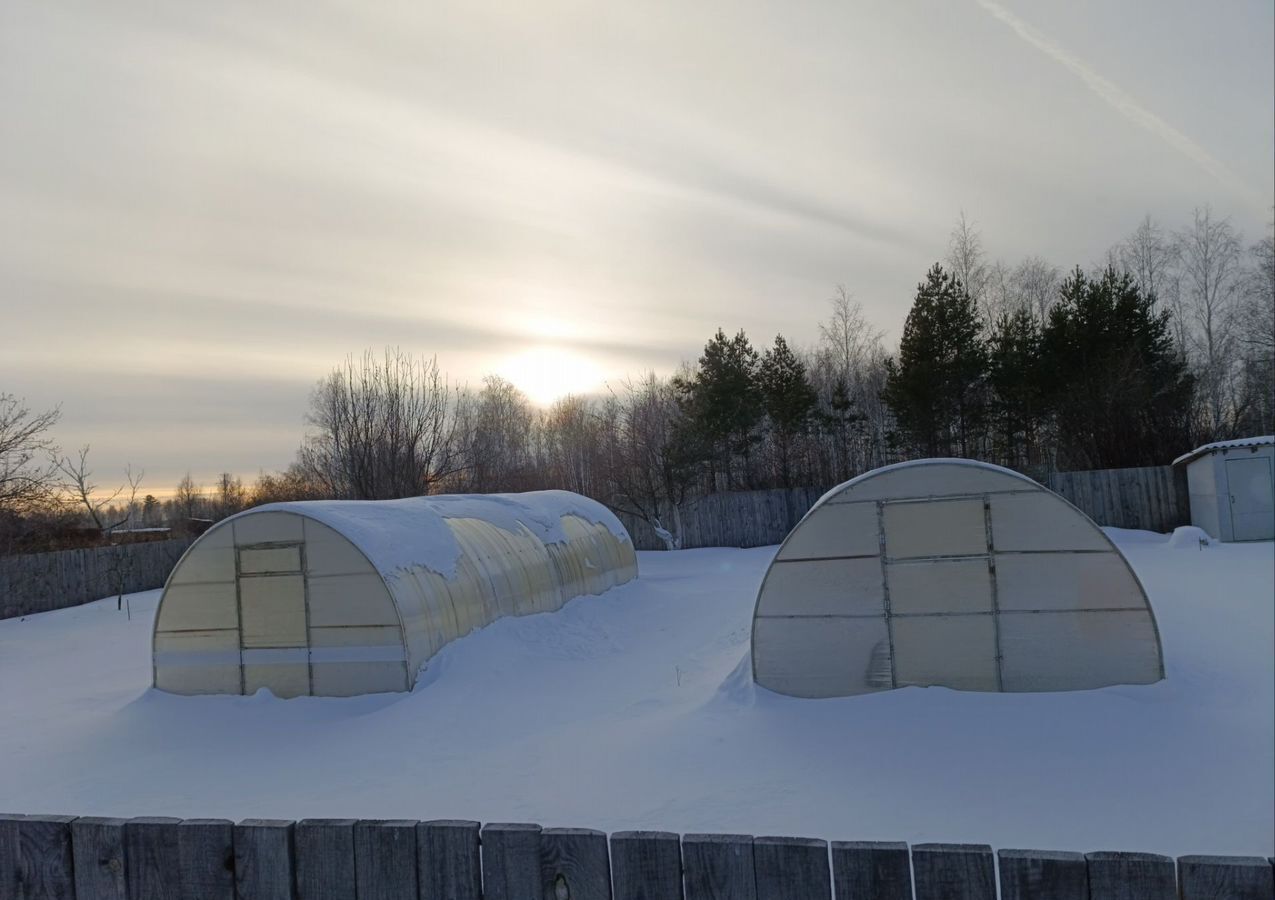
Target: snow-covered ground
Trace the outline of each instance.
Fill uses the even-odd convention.
[[[1110,530],[1148,588],[1161,630],[1169,677],[1157,685],[1060,694],[986,694],[915,688],[835,700],[794,700],[753,688],[744,666],[755,591],[775,548],[640,554],[641,579],[600,597],[580,598],[556,613],[500,621],[444,649],[413,693],[352,698],[180,697],[150,690],[149,634],[159,591],[133,595],[131,622],[109,601],[0,623],[0,811],[116,815],[461,818],[568,826],[789,834],[837,839],[974,841],[1016,847],[1270,854],[1275,848],[1275,668],[1273,662],[1275,554],[1272,544],[1173,547],[1162,535]]]

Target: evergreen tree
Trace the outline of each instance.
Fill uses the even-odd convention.
[[[773,348],[763,354],[758,370],[757,383],[762,405],[769,423],[775,451],[775,460],[780,480],[784,487],[791,487],[791,454],[794,440],[807,429],[817,402],[817,395],[808,378],[805,366],[793,353],[782,335],[777,335]]]
[[[757,386],[758,355],[742,330],[729,339],[720,328],[706,345],[693,375],[675,377],[674,385],[684,419],[683,432],[678,443],[687,448],[687,454],[696,454],[708,465],[709,491],[717,489],[719,476],[725,483],[719,486],[729,489],[737,481],[743,487],[751,487],[751,450],[757,439],[756,429],[762,414],[761,396]],[[742,456],[742,478],[735,479],[733,462],[737,455]]]
[[[1194,385],[1183,360],[1175,350],[1170,330],[1170,312],[1156,312],[1154,297],[1142,293],[1131,276],[1108,268],[1098,279],[1089,279],[1078,267],[1060,288],[1060,301],[1052,310],[1042,335],[1040,366],[1045,399],[1057,422],[1059,464],[1068,468],[1108,468],[1163,465],[1189,444],[1189,425]]]
[[[915,300],[904,327],[898,359],[887,361],[888,372],[884,395],[908,441],[930,456],[968,455],[974,451],[983,415],[983,388],[987,367],[987,351],[980,337],[982,326],[975,304],[960,281],[936,263],[919,286]]]
[[[1031,309],[1024,307],[1012,313],[1005,313],[996,318],[989,341],[988,384],[991,390],[990,411],[994,427],[997,454],[1006,465],[1015,468],[1024,468],[1036,462],[1035,448],[1044,414],[1039,361],[1041,338],[1040,324]]]

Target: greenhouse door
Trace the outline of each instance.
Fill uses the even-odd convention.
[[[1272,497],[1271,459],[1264,457],[1255,457],[1246,459],[1226,459],[1226,473],[1230,498],[1233,541],[1255,541],[1275,538],[1275,502]]]
[[[311,692],[304,550],[302,543],[270,543],[236,547],[236,563],[240,618],[240,640],[243,665],[243,693],[252,694],[264,686],[280,697],[306,695]]]

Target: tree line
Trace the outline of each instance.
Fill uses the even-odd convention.
[[[679,540],[678,510],[689,498],[719,491],[834,484],[886,463],[922,456],[962,456],[994,462],[1040,477],[1052,470],[1161,465],[1201,442],[1275,431],[1275,247],[1271,234],[1248,247],[1232,225],[1206,208],[1196,210],[1187,226],[1171,233],[1147,217],[1098,264],[1065,272],[1036,255],[1011,265],[988,258],[979,232],[962,214],[944,255],[920,279],[894,353],[847,288],[837,288],[813,347],[794,347],[780,334],[759,348],[744,331],[716,330],[697,359],[667,377],[649,373],[614,384],[601,396],[569,396],[539,410],[508,380],[489,375],[477,389],[451,384],[434,359],[395,349],[348,358],[318,382],[308,403],[306,436],[291,466],[247,485],[227,472],[208,490],[185,477],[170,499],[141,498],[132,477],[111,502],[86,491],[87,448],[77,461],[58,455],[47,436],[57,413],[34,413],[10,397],[0,397],[0,520],[11,534],[51,516],[136,525],[198,523],[277,499],[383,499],[443,492],[495,492],[560,488],[588,495],[650,523],[672,548]]]

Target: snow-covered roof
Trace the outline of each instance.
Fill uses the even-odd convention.
[[[462,551],[446,519],[471,518],[483,520],[515,534],[524,526],[546,544],[567,542],[561,523],[562,516],[571,515],[590,523],[603,525],[620,539],[629,541],[628,533],[613,513],[600,503],[569,491],[539,491],[516,494],[435,495],[384,501],[293,501],[268,504],[243,512],[240,516],[264,512],[287,512],[310,517],[330,527],[354,543],[384,576],[393,577],[399,572],[418,565],[451,579]]]
[[[1218,450],[1225,450],[1233,448],[1269,445],[1275,444],[1275,434],[1208,443],[1180,456],[1173,461],[1172,465],[1184,464],[1202,455]]]

